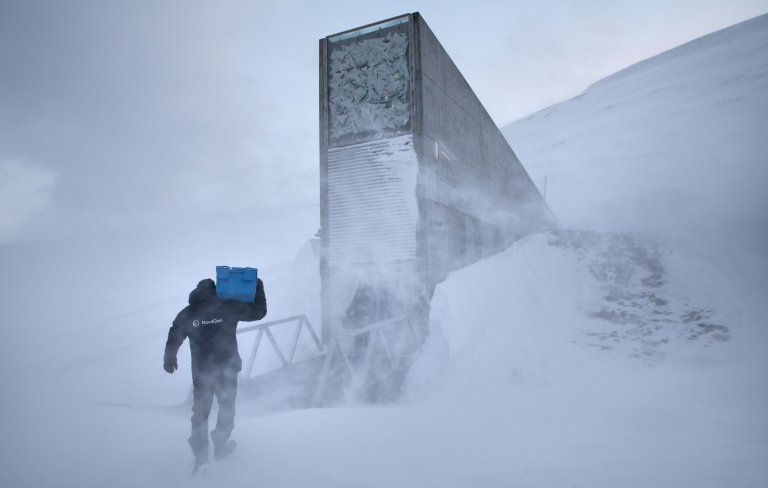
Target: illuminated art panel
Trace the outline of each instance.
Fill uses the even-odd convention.
[[[339,36],[329,38],[328,63],[329,141],[331,146],[341,146],[400,134],[410,131],[411,124],[408,22],[406,17],[400,19]]]

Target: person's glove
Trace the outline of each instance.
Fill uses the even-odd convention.
[[[171,374],[176,370],[178,369],[178,366],[176,357],[167,357],[165,358],[164,359],[164,363],[163,367],[166,372],[170,374]]]

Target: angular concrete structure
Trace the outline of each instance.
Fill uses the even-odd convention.
[[[428,305],[434,288],[449,272],[497,252],[524,235],[553,226],[555,219],[515,154],[446,52],[418,13],[412,13],[320,39],[320,135],[323,341],[343,330],[357,328],[397,316],[408,315],[422,337],[426,332]]]

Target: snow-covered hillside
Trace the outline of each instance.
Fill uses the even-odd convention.
[[[768,285],[768,149],[768,61],[768,14],[704,37],[637,64],[593,84],[581,95],[505,127],[505,134],[542,192],[546,181],[547,200],[564,228],[636,233],[632,240],[650,239],[683,257],[688,268],[698,267],[701,276],[678,282],[677,301],[699,295],[707,277],[712,283],[711,295],[702,310],[669,312],[673,302],[641,312],[640,317],[653,318],[669,334],[666,320],[676,313],[683,324],[697,324],[698,332],[685,332],[694,338],[707,335],[724,340],[732,336],[763,345]],[[650,289],[617,300],[634,305],[617,310],[615,296],[599,314],[609,321],[621,322],[652,303],[657,298]],[[729,309],[742,316],[738,328],[713,320],[711,315]],[[684,271],[671,267],[671,278]],[[651,345],[655,340],[652,334],[644,340]],[[623,334],[620,328],[610,334]]]
[[[183,401],[190,383],[188,349],[182,348],[177,375],[164,374],[161,359],[167,328],[201,269],[183,268],[197,254],[205,254],[205,270],[218,260],[252,259],[253,251],[235,249],[237,240],[228,241],[224,258],[208,243],[166,242],[173,232],[63,245],[0,248],[5,281],[2,305],[7,326],[16,330],[0,347],[3,405],[0,414],[0,485],[17,487],[254,486],[370,487],[565,486],[616,487],[760,487],[768,485],[768,346],[766,274],[768,102],[768,16],[759,17],[652,58],[593,85],[584,94],[511,125],[504,132],[541,190],[547,176],[547,199],[563,227],[551,233],[528,236],[505,251],[450,275],[435,291],[430,322],[432,333],[397,405],[302,410],[262,416],[241,407],[234,435],[240,446],[232,458],[213,464],[204,478],[189,478],[188,411],[156,407]],[[316,315],[318,284],[311,245],[305,246],[293,266],[263,262],[271,320],[299,311]],[[281,218],[294,235],[313,235],[315,207],[301,217]],[[253,249],[265,249],[264,231]]]
[[[759,251],[768,246],[768,199],[767,184],[768,122],[768,14],[699,39],[625,69],[590,86],[583,94],[507,126],[503,132],[542,192],[546,177],[548,202],[565,228],[659,233],[691,243],[703,240],[710,251],[725,240],[748,246],[740,251]]]

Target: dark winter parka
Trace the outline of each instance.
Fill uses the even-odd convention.
[[[267,313],[265,293],[262,280],[258,279],[254,303],[217,298],[215,283],[210,279],[203,279],[189,295],[189,305],[178,314],[169,331],[165,349],[165,362],[172,361],[175,365],[177,353],[185,338],[189,338],[190,344],[193,378],[223,368],[230,368],[235,371],[241,371],[242,361],[238,352],[236,336],[236,329],[238,321],[253,321],[262,319]]]

